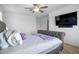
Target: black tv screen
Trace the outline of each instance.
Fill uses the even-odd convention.
[[[73,25],[77,25],[77,12],[73,12],[71,13],[65,14],[57,16],[55,16],[56,24],[57,26],[62,27],[72,27]]]

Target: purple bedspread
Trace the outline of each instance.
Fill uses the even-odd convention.
[[[51,40],[55,38],[55,37],[50,36],[38,33],[33,33],[32,35],[42,38],[44,40]],[[20,34],[22,38],[22,40],[26,40],[28,37],[26,34],[26,33],[21,32]]]
[[[55,37],[50,36],[42,34],[36,33],[35,34],[31,34],[37,36],[43,39],[44,40],[51,40],[55,38]]]

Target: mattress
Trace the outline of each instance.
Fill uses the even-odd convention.
[[[62,44],[62,41],[57,38],[56,38],[49,40],[43,40],[42,38],[30,35],[29,35],[27,39],[25,40],[23,40],[23,44],[18,46],[12,47],[10,47],[6,49],[1,50],[0,53],[1,54],[38,54],[42,52],[42,54],[45,50],[46,51],[51,48],[52,48],[52,50],[56,49],[58,47]],[[47,52],[45,52],[45,53],[46,53]]]

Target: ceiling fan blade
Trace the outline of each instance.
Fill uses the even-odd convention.
[[[33,6],[39,6],[41,4],[33,4]]]
[[[34,4],[32,5],[37,6],[39,4]]]
[[[29,9],[29,11],[34,11],[31,9]]]
[[[25,7],[23,8],[26,9],[31,9],[33,8]]]
[[[32,11],[32,8],[25,7],[25,9],[30,10],[28,11]]]
[[[40,10],[39,11],[43,13],[45,11]]]
[[[44,7],[40,7],[40,9],[48,8],[48,6],[42,6]]]

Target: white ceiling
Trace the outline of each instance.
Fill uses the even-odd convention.
[[[46,15],[52,11],[55,11],[59,9],[63,8],[70,5],[66,4],[43,4],[40,6],[44,6],[45,5],[49,7],[47,9],[43,9],[44,11],[44,13],[39,13],[41,12],[37,13],[33,13],[30,11],[23,8],[26,7],[32,7],[34,5],[30,4],[2,4],[1,7],[2,7],[4,11],[12,12],[21,13],[32,15],[38,16],[42,16]]]

